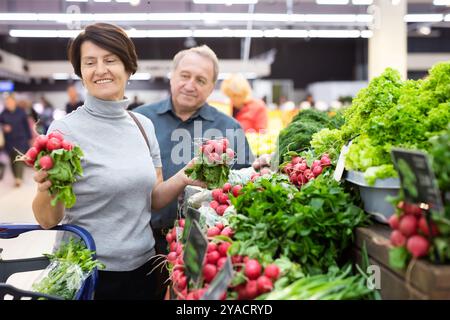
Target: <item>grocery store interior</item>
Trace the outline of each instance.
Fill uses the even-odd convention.
[[[261,132],[244,131],[255,159],[268,159],[266,164],[253,164],[253,171],[237,170],[224,179],[230,186],[210,184],[226,197],[199,189],[185,191],[185,201],[202,214],[218,213],[201,227],[209,242],[204,264],[219,272],[225,263],[211,253],[213,242],[222,256],[220,240],[210,240],[216,235],[224,235],[241,244],[232,246],[233,256],[245,257],[265,270],[260,277],[245,273],[245,281],[219,294],[207,290],[214,281],[203,273],[203,288],[187,266],[184,284],[171,268],[178,263],[179,250],[168,238],[171,299],[199,298],[206,291],[207,297],[251,300],[262,294],[268,299],[377,299],[446,299],[450,299],[450,148],[449,144],[450,96],[450,0],[35,0],[0,0],[0,127],[3,131],[0,141],[0,227],[18,224],[38,224],[31,208],[37,189],[34,167],[24,166],[20,178],[12,170],[10,130],[8,99],[25,112],[31,136],[27,142],[31,148],[38,135],[45,135],[52,121],[63,119],[85,101],[87,92],[68,59],[68,43],[88,25],[104,22],[122,27],[135,46],[138,60],[137,70],[126,83],[125,95],[129,100],[128,110],[170,98],[174,56],[182,50],[207,45],[218,56],[219,70],[216,83],[206,103],[242,124],[239,112],[224,86],[230,77],[238,75],[242,83],[251,85],[246,99],[257,100],[267,118]],[[33,257],[53,250],[57,231],[27,232],[14,239],[0,239],[0,261]],[[321,292],[294,291],[294,284],[323,275],[328,275],[327,284],[341,278],[354,293],[336,291],[334,295]],[[366,256],[381,276],[375,294],[364,286],[354,265]],[[318,216],[281,221],[278,211],[295,216],[292,202],[303,208],[321,208],[323,213],[341,217],[332,221]],[[29,291],[43,271],[13,274],[6,283]],[[414,193],[405,184],[409,176],[396,170],[409,162],[416,188]],[[339,261],[341,276],[327,274],[331,261]],[[283,175],[298,196],[278,188],[281,180]],[[257,239],[255,230],[263,223],[273,227]],[[229,217],[235,213],[251,216],[252,223]],[[278,249],[270,240],[288,233]],[[222,233],[217,224],[233,227],[233,234]],[[341,261],[352,261],[352,279]],[[249,247],[248,241],[260,241],[265,249]],[[271,267],[276,268],[285,283],[270,274]],[[272,178],[271,188],[262,183],[266,174]],[[262,189],[277,194],[277,199],[263,193],[255,195]],[[265,220],[254,213],[259,210],[271,218]],[[244,194],[233,191],[236,185],[243,187]],[[395,154],[395,148],[412,151]],[[267,207],[257,207],[258,202],[267,202]],[[326,223],[339,225],[333,231]],[[425,165],[416,164],[423,155]],[[332,233],[351,234],[339,238]],[[279,160],[276,167],[268,157]],[[342,158],[344,148],[348,151],[347,158]],[[296,169],[303,162],[306,169]],[[301,230],[302,223],[310,228]]]

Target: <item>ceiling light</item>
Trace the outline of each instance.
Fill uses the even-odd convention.
[[[9,31],[9,35],[12,37],[20,37],[41,38],[73,38],[77,36],[81,31],[82,30],[16,30],[14,29]]]
[[[316,0],[316,3],[320,5],[347,5],[349,2],[349,0]]]
[[[222,4],[226,5],[241,4],[257,4],[258,0],[193,0],[193,3],[196,4]]]
[[[241,72],[242,75],[247,79],[255,79],[259,76],[256,73],[252,72]],[[223,80],[229,77],[230,77],[231,73],[227,73],[223,72],[218,74],[218,80]]]
[[[264,37],[273,38],[271,37],[288,38],[304,38],[308,37],[308,31],[306,30],[283,29],[282,29],[275,29],[271,30],[265,30],[264,33]]]
[[[423,34],[424,35],[430,35],[431,33],[431,27],[429,26],[421,26],[419,29],[419,33]]]
[[[406,16],[405,14],[404,21],[407,22],[440,22],[442,21],[444,17],[443,14],[407,14]]]
[[[373,0],[352,0],[352,4],[355,5],[371,5],[373,2]]]
[[[371,38],[373,35],[373,31],[371,30],[365,30],[361,31],[361,37],[364,38]]]
[[[66,80],[71,79],[75,80],[80,78],[78,76],[74,74],[64,73],[53,73],[52,76],[53,79],[56,80]]]
[[[309,37],[314,38],[356,38],[360,37],[361,33],[359,30],[310,30],[308,33]]]
[[[450,6],[450,0],[434,0],[433,3],[434,5],[439,6]]]
[[[263,37],[270,38],[276,37],[283,38],[304,38],[308,37],[317,38],[368,38],[372,36],[372,32],[369,30],[358,31],[360,30],[320,30],[284,29],[254,30],[240,29],[210,29],[188,30],[184,29],[174,30],[141,30],[131,29],[126,32],[132,38],[177,38],[204,37],[217,38],[226,37],[245,38],[243,37],[259,38]],[[62,38],[75,38],[82,30],[22,30],[14,29],[9,32],[10,37]]]
[[[114,0],[118,3],[128,3],[133,6],[136,6],[140,4],[140,0]]]
[[[59,22],[76,21],[96,21],[100,22],[107,21],[160,21],[164,22],[171,21],[239,21],[246,22],[250,21],[267,22],[364,22],[369,22],[373,20],[373,16],[368,14],[276,14],[258,13],[254,14],[240,13],[208,13],[193,12],[189,13],[97,13],[93,14],[85,13],[75,14],[37,13],[0,13],[0,20],[7,21],[55,21]]]
[[[150,80],[151,78],[151,77],[150,73],[136,73],[130,76],[130,80]]]

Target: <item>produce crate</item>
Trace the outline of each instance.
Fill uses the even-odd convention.
[[[380,266],[381,286],[380,290],[382,298],[387,300],[398,299],[450,299],[450,265],[436,265],[424,260],[418,260],[404,270],[395,269],[389,266],[389,238],[391,230],[388,226],[378,223],[366,228],[358,228],[356,231],[356,240],[353,247],[354,261],[361,265],[361,251],[365,242],[370,264]]]
[[[397,196],[400,189],[400,180],[397,178],[377,179],[373,186],[369,186],[365,180],[363,172],[351,171],[346,171],[345,180],[355,185],[359,188],[361,198],[364,204],[364,210],[375,218],[379,222],[386,223],[390,216],[394,213],[395,209],[386,199],[389,196]]]

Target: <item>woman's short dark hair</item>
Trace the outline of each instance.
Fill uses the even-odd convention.
[[[81,78],[81,46],[83,42],[90,41],[96,45],[118,56],[124,65],[126,70],[131,74],[135,73],[137,69],[137,56],[134,44],[123,29],[115,25],[106,23],[98,23],[86,26],[84,30],[74,39],[69,42],[68,49],[68,56],[69,60],[73,66],[75,74]]]

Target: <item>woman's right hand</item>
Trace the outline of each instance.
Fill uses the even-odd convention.
[[[51,181],[46,178],[48,178],[48,174],[47,171],[43,170],[38,170],[40,171],[36,171],[33,178],[34,180],[38,185],[38,191],[41,192],[47,192],[49,189],[51,185]]]

